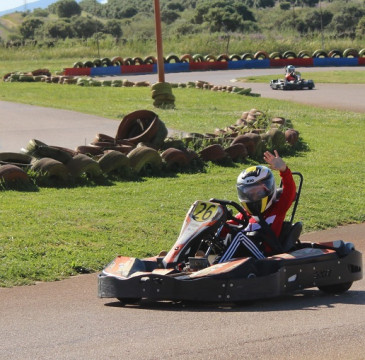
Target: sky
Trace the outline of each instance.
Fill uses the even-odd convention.
[[[19,6],[24,6],[24,0],[0,0],[0,11],[4,11],[6,10],[15,8]],[[31,3],[36,1],[38,0],[26,0],[27,3]]]
[[[38,0],[4,0],[0,0],[0,12],[10,9],[12,9],[20,6],[24,6],[25,2],[26,1],[27,4],[37,1]],[[108,0],[99,0],[99,2],[104,3],[108,2],[106,1]]]

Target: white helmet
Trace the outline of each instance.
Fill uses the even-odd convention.
[[[243,207],[252,215],[259,215],[270,207],[276,197],[276,187],[274,175],[268,167],[259,165],[260,166],[253,166],[240,173],[237,180],[237,185],[238,197]]]
[[[288,65],[287,67],[286,65],[285,71],[286,69],[286,73],[290,73],[295,72],[295,67],[292,65]]]

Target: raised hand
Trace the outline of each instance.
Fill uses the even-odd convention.
[[[270,153],[272,152],[266,151],[264,154],[264,159],[269,165],[271,169],[276,170],[282,171],[282,172],[286,170],[286,164],[280,156],[276,150],[274,150],[274,154]]]

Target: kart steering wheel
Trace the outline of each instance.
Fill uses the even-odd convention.
[[[234,207],[237,211],[243,215],[243,219],[239,219],[233,216],[230,211],[227,210],[227,218],[231,220],[233,220],[237,222],[245,227],[247,226],[249,222],[249,218],[246,212],[242,206],[237,203],[233,201],[223,200],[213,198],[209,200],[212,202],[218,203],[226,207],[227,208],[227,205],[230,206]]]

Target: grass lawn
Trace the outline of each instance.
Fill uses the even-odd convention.
[[[199,173],[143,178],[134,180],[113,181],[108,184],[82,186],[71,188],[39,188],[34,191],[0,191],[0,286],[12,286],[59,279],[85,271],[98,271],[118,254],[137,256],[153,255],[164,249],[169,249],[176,239],[186,212],[193,201],[200,199],[204,200],[214,197],[236,200],[235,181],[239,173],[248,163],[229,166],[209,165]],[[283,101],[250,97],[192,89],[173,89],[176,100],[176,110],[159,110],[152,107],[150,88],[82,88],[72,85],[8,83],[0,82],[0,100],[20,102],[44,106],[68,109],[104,116],[118,121],[123,115],[138,109],[149,109],[155,111],[168,128],[193,132],[210,132],[234,123],[243,111],[256,108],[275,116],[282,116],[291,120],[295,129],[299,130],[302,140],[307,144],[308,150],[285,158],[291,169],[303,173],[305,181],[296,219],[304,222],[305,231],[318,230],[345,224],[365,221],[365,208],[363,202],[365,171],[362,160],[365,148],[365,118],[363,114],[315,108],[303,105],[294,106]]]

